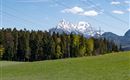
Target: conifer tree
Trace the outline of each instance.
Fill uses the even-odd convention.
[[[12,33],[11,29],[7,29],[4,34],[4,43],[5,51],[3,55],[3,59],[8,60],[12,60],[13,56],[14,56],[13,53],[14,41],[13,43],[14,37],[13,38]]]
[[[89,38],[88,40],[87,38],[86,45],[86,49],[87,53],[86,51],[87,55],[92,56],[92,55],[94,48],[94,42],[93,38]]]

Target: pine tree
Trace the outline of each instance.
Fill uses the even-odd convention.
[[[30,35],[29,44],[29,46],[31,50],[30,49],[31,55],[30,56],[30,60],[33,61],[37,60],[37,55],[38,43],[36,35],[36,32],[32,31]]]
[[[26,61],[33,61],[42,60],[55,59],[71,57],[88,56],[94,55],[98,55],[112,52],[112,51],[116,52],[120,50],[121,50],[114,41],[112,41],[102,38],[86,38],[82,35],[78,35],[74,33],[68,34],[62,33],[64,34],[54,33],[50,33],[46,31],[27,31],[26,29],[22,30],[19,30],[19,31],[15,28],[12,30],[9,28],[5,29],[0,29],[0,59],[7,60]]]
[[[85,43],[86,40],[83,35],[80,37],[79,44],[79,56],[84,56],[86,52],[86,48]]]
[[[4,34],[4,43],[5,51],[3,55],[3,59],[6,60],[12,60],[13,56],[14,56],[13,53],[14,41],[13,43],[14,37],[12,35],[11,29],[7,29]]]
[[[4,47],[4,35],[3,30],[0,30],[0,61],[3,57],[4,51],[5,48]]]
[[[14,44],[13,53],[14,55],[13,60],[17,60],[17,52],[18,40],[18,32],[16,28],[14,28],[12,33],[14,38]]]
[[[89,38],[86,42],[86,51],[87,55],[92,56],[94,48],[94,42],[93,38]]]
[[[66,34],[64,34],[66,33],[62,34],[60,38],[61,38],[60,47],[61,45],[61,51],[63,56],[61,57],[65,58],[68,57],[68,53],[67,48],[68,50],[67,43],[70,43],[68,42],[67,41]]]
[[[29,31],[25,31],[24,34],[24,47],[25,59],[27,61],[31,60],[30,59],[31,54],[30,53],[29,40],[29,36],[30,32]]]

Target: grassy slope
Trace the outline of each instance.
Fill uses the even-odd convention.
[[[68,59],[55,60],[35,62],[29,63],[30,62],[23,63],[25,62],[8,62],[4,61],[0,62],[2,70],[1,69],[0,72],[2,71],[2,76],[0,80],[130,80],[130,52],[123,52],[125,53],[121,53],[117,54],[118,53],[113,54],[109,54],[101,56],[89,57],[78,58]]]

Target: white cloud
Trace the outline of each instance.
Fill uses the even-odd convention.
[[[124,3],[129,4],[130,4],[130,1],[124,1]]]
[[[114,5],[118,5],[122,3],[118,1],[117,1],[112,1],[111,4]]]
[[[126,9],[130,12],[130,8]]]
[[[85,13],[83,13],[79,15],[90,16],[96,16],[100,14],[94,10],[90,10],[88,11],[83,12]]]
[[[75,7],[69,9],[65,9],[61,11],[64,13],[70,13],[77,14],[85,11],[83,10],[85,9],[83,9],[79,7],[75,6]]]
[[[124,14],[126,12],[118,10],[115,10],[111,12],[114,12],[112,13],[119,14]]]
[[[67,13],[69,13],[76,14],[84,16],[96,16],[100,14],[101,13],[96,12],[98,11],[93,10],[85,11],[83,8],[75,6],[75,7],[69,9],[65,9],[60,12]]]

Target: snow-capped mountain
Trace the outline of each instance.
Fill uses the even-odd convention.
[[[86,37],[90,36],[94,36],[97,35],[95,36],[99,35],[99,33],[96,29],[95,31],[94,29],[90,24],[90,23],[83,21],[78,22],[77,24],[73,24],[69,22],[68,22],[63,19],[64,20],[62,20],[58,23],[56,27],[49,30],[52,34],[53,32],[57,33],[61,33],[59,34],[66,33],[68,34],[73,33],[78,34],[82,34]]]

